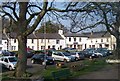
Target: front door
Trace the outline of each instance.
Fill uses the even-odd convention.
[[[74,48],[76,48],[76,45],[74,45]]]

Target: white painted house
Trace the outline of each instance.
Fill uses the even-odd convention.
[[[58,33],[45,33],[47,34],[41,33],[33,33],[28,36],[27,43],[27,47],[29,47],[33,49],[34,50],[41,50],[45,49],[54,48],[58,50],[63,48],[68,47],[77,48],[79,50],[83,50],[83,49],[95,47],[95,48],[104,47],[108,48],[109,49],[115,49],[116,43],[115,37],[109,34],[110,33],[103,32],[99,32],[87,33],[77,34],[73,33],[69,33],[63,34],[63,31],[61,30],[59,30]],[[13,32],[11,35],[10,33],[10,38],[11,38],[9,43],[11,44],[9,45],[8,46],[8,41],[4,35],[2,37],[2,42],[0,42],[0,47],[2,47],[2,50],[8,50],[6,49],[17,51],[18,49],[18,42],[15,38],[16,36]]]
[[[111,50],[115,49],[116,44],[115,39],[115,37],[114,37],[107,32],[105,31],[101,32],[97,32],[89,33],[85,33],[85,35],[89,37],[87,41],[87,48],[101,48],[102,47],[103,48],[107,48]]]
[[[87,48],[86,45],[87,47],[87,43],[88,37],[82,34],[77,34],[73,33],[75,34],[69,33],[68,33],[64,35],[65,37],[66,46],[69,47],[73,48],[77,48],[78,50],[82,50]]]
[[[27,47],[29,47],[33,49],[34,50],[41,50],[45,49],[54,48],[58,50],[63,49],[61,48],[65,48],[66,44],[65,46],[65,41],[63,37],[63,33],[60,29],[58,32],[59,33],[45,33],[47,34],[41,33],[34,33],[30,34],[27,38]],[[10,42],[10,47],[8,48],[8,43],[7,39],[3,34],[4,39],[2,39],[2,44],[0,44],[2,48],[2,50],[9,50],[7,49],[14,51],[17,51],[18,49],[18,43],[17,39],[14,38],[16,38],[16,34],[15,33],[11,33],[10,36],[11,40],[10,38],[9,44]]]
[[[28,37],[27,46],[35,50],[41,50],[45,49],[54,48],[58,50],[64,48],[65,46],[65,42],[63,37],[58,33],[45,33],[47,34],[42,33],[38,33],[36,34],[32,34]]]
[[[78,50],[82,50],[88,48],[98,48],[102,47],[103,48],[107,48],[111,50],[115,49],[116,43],[115,37],[114,36],[109,34],[108,32],[104,31],[102,32],[94,32],[90,33],[92,32],[87,33],[77,34],[73,33],[69,33],[64,35],[66,38],[65,37],[66,46],[68,47],[77,48]]]

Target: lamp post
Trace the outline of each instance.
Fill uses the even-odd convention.
[[[44,53],[45,51],[44,60],[44,68],[45,70],[47,65],[46,64],[46,59],[47,61],[46,56],[47,58],[46,53],[46,25],[44,21]]]

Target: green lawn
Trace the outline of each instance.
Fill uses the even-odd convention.
[[[83,62],[83,66],[82,67],[80,66],[79,65],[73,68],[70,68],[70,66],[66,66],[67,69],[68,67],[71,71],[71,75],[70,78],[74,78],[87,73],[91,73],[90,72],[99,70],[105,66],[107,65],[107,64],[104,59],[98,59],[94,60],[90,61],[92,60],[84,60]],[[42,75],[43,75],[45,79],[53,79],[51,73],[54,71],[61,70],[62,69],[66,69],[64,68],[59,68],[59,69],[54,66],[55,67],[50,67],[46,70],[44,70]]]
[[[53,80],[53,79],[52,75],[51,75],[53,71],[56,71],[64,69],[69,68],[71,72],[71,76],[68,78],[74,78],[84,74],[99,70],[107,65],[109,65],[105,62],[105,58],[100,58],[102,59],[88,60],[90,59],[83,60],[83,63],[82,61],[69,63],[65,63],[67,64],[65,66],[67,67],[61,68],[56,68],[56,66],[48,66],[46,70],[40,70],[36,73],[31,75],[36,76],[43,76],[45,79],[46,80],[48,81],[49,79],[52,80]],[[8,74],[3,74],[2,78],[4,79],[8,79],[11,77],[8,77]],[[82,65],[79,64],[82,62]],[[70,67],[73,66],[74,66],[75,64],[75,67]]]

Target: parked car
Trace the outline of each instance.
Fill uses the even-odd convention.
[[[110,54],[108,49],[106,48],[96,48],[96,53],[94,53],[98,56],[100,56],[104,57],[109,55]]]
[[[48,64],[54,64],[54,59],[51,57],[44,54],[34,54],[31,59],[31,61],[34,65],[34,63],[38,63],[43,65],[45,61],[47,65]]]
[[[2,56],[4,57],[0,57],[0,63],[4,65],[4,66],[10,70],[14,70],[16,66],[17,62],[17,58],[14,56]]]
[[[31,58],[34,54],[33,52],[29,52],[28,50],[27,54],[27,58]]]
[[[90,58],[90,57],[94,58],[99,57],[94,53],[96,52],[95,48],[88,48],[84,50],[80,53],[82,53],[86,56],[84,57]]]
[[[62,61],[66,62],[75,61],[75,57],[71,56],[70,54],[66,52],[62,52],[54,51],[52,54],[52,56],[55,60]]]
[[[83,60],[85,57],[83,53],[81,52],[70,52],[71,56],[75,57],[75,60]]]
[[[113,53],[113,51],[111,50],[107,50],[109,51],[109,55],[112,55]]]
[[[78,50],[75,48],[71,48],[68,47],[61,49],[64,50],[68,52],[74,52]]]
[[[35,53],[30,51],[30,53],[28,50],[26,56],[27,54],[27,58],[31,58],[34,54]],[[18,57],[18,53],[16,53],[15,56]]]
[[[15,53],[7,50],[1,50],[0,54],[2,55],[0,56],[15,56]]]
[[[16,53],[14,52],[10,52],[10,56],[16,56]]]

